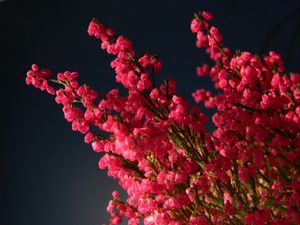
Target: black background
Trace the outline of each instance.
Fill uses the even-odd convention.
[[[147,52],[158,53],[164,64],[163,76],[168,77],[173,76],[177,80],[179,93],[190,99],[190,93],[198,87],[213,87],[208,79],[198,79],[195,74],[195,69],[198,64],[209,61],[201,50],[195,48],[194,43],[195,37],[189,30],[190,22],[194,12],[207,9],[213,12],[215,16],[213,23],[220,28],[225,40],[224,44],[230,48],[258,52],[269,32],[300,5],[298,0],[254,0],[250,1],[224,0],[147,1],[97,0],[91,1],[35,0],[6,0],[0,1],[1,111],[1,162],[1,225],[95,225],[109,222],[105,207],[111,197],[111,191],[118,189],[117,182],[107,177],[106,172],[98,170],[98,161],[100,156],[93,152],[89,146],[83,143],[83,136],[71,131],[71,125],[64,120],[60,105],[56,105],[52,97],[33,88],[25,85],[25,76],[32,63],[51,69],[54,73],[68,70],[81,72],[81,80],[90,85],[102,94],[116,86],[113,71],[109,68],[110,57],[100,50],[99,43],[87,35],[87,27],[92,17],[98,17],[118,33],[123,34],[132,40],[137,53]],[[282,53],[285,58],[290,55],[286,71],[300,71],[299,13],[280,28],[269,44],[269,48]],[[294,33],[296,43],[292,48],[291,55],[287,53]],[[298,26],[298,35],[294,32]]]

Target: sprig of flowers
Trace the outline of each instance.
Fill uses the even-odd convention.
[[[118,88],[112,90],[99,100],[97,92],[87,85],[80,85],[77,81],[79,74],[75,72],[58,73],[57,79],[52,78],[50,70],[40,69],[35,64],[27,74],[26,83],[54,95],[57,103],[63,105],[63,110],[66,120],[72,123],[72,129],[85,134],[84,142],[91,144],[94,151],[103,153],[99,163],[101,169],[108,168],[108,175],[119,180],[120,185],[127,193],[127,199],[122,201],[115,190],[107,209],[110,214],[110,225],[119,224],[124,216],[130,219],[128,224],[135,225],[143,221],[144,225],[165,224],[177,225],[216,224],[300,224],[300,190],[299,168],[300,140],[300,73],[285,74],[280,55],[274,52],[262,57],[249,52],[231,51],[222,44],[223,38],[218,28],[209,25],[213,17],[209,11],[196,13],[191,25],[191,31],[196,34],[196,47],[205,48],[215,66],[202,65],[196,68],[198,76],[209,75],[217,88],[222,92],[214,96],[209,90],[199,89],[192,94],[196,103],[203,102],[206,107],[215,107],[217,111],[212,118],[216,129],[211,135],[203,128],[208,119],[201,110],[195,106],[190,107],[187,101],[176,93],[176,81],[168,78],[161,84],[156,84],[155,77],[162,72],[162,63],[156,55],[146,53],[140,57],[136,56],[131,41],[123,36],[119,36],[97,19],[92,20],[88,29],[88,34],[100,40],[102,49],[115,56],[110,66],[115,70],[116,81],[129,91],[125,96],[120,96]]]

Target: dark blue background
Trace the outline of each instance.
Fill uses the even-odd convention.
[[[106,171],[98,170],[98,161],[100,156],[93,152],[89,146],[84,144],[82,134],[71,132],[71,125],[64,120],[60,107],[54,103],[53,98],[31,87],[27,87],[24,82],[26,72],[32,63],[51,69],[55,72],[70,70],[75,70],[81,72],[81,80],[103,93],[115,86],[114,75],[109,66],[111,58],[101,51],[96,40],[88,37],[86,30],[90,20],[95,15],[120,34],[124,34],[132,40],[138,53],[145,51],[159,54],[164,64],[164,70],[161,76],[173,76],[178,81],[178,93],[190,98],[190,93],[198,87],[213,87],[208,79],[198,79],[195,74],[195,66],[208,60],[201,50],[194,48],[194,36],[189,29],[191,19],[195,11],[207,9],[213,12],[216,19],[212,22],[219,27],[225,39],[224,43],[231,48],[258,52],[264,40],[273,27],[300,5],[298,0],[238,1],[234,0],[162,1],[83,0],[63,1],[6,0],[0,3],[1,107],[1,139],[1,179],[1,225],[93,225],[107,223],[108,219],[106,208],[112,190],[117,189],[117,181],[107,178]],[[285,24],[270,42],[269,48],[276,50],[287,57],[288,46],[297,25],[298,32],[288,66],[288,71],[300,71],[299,14]]]

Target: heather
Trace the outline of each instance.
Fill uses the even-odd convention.
[[[26,83],[55,96],[55,102],[62,105],[65,119],[72,124],[72,129],[84,134],[84,141],[92,146],[93,151],[102,152],[99,164],[100,169],[108,168],[108,175],[119,180],[120,185],[127,193],[127,199],[121,199],[116,191],[112,192],[113,197],[106,208],[110,215],[110,225],[119,224],[124,216],[129,218],[129,224],[172,224],[176,225],[189,224],[300,224],[300,192],[299,166],[300,142],[299,138],[300,116],[300,73],[285,73],[283,61],[278,53],[272,51],[266,55],[259,55],[249,52],[231,50],[222,44],[223,37],[219,30],[212,22],[213,16],[207,10],[195,14],[191,22],[191,31],[195,34],[196,46],[204,49],[215,65],[202,64],[197,67],[197,76],[210,76],[218,92],[214,94],[209,90],[202,89],[196,90],[192,93],[196,103],[190,103],[176,92],[176,80],[169,78],[158,84],[155,78],[160,75],[163,67],[161,60],[155,55],[148,53],[140,56],[136,55],[131,41],[125,37],[117,34],[97,19],[93,19],[88,28],[88,35],[99,39],[102,49],[115,57],[110,65],[115,71],[116,79],[127,91],[127,95],[121,95],[119,89],[113,89],[100,98],[96,90],[85,84],[80,84],[77,80],[79,73],[67,71],[58,74],[55,78],[49,70],[39,68],[35,63],[27,74]],[[218,111],[213,115],[212,120],[216,128],[213,132],[208,132],[205,128],[208,118],[196,105],[203,104],[208,108],[214,108]]]

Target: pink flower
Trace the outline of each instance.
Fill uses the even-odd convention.
[[[196,33],[201,30],[201,26],[200,22],[196,19],[193,19],[191,23],[191,31],[194,33]]]
[[[213,16],[211,12],[207,11],[202,11],[201,15],[202,15],[205,20],[209,21],[213,19]]]
[[[198,76],[209,75],[210,71],[210,66],[206,64],[201,65],[203,66],[198,66],[197,69],[197,74]]]
[[[169,78],[156,85],[155,76],[162,71],[162,64],[156,55],[146,53],[137,59],[131,41],[123,36],[117,36],[112,30],[96,19],[92,19],[87,32],[101,41],[101,48],[114,57],[110,65],[115,70],[116,80],[127,90],[121,95],[118,89],[110,90],[98,100],[98,93],[87,85],[81,85],[77,80],[80,73],[67,71],[57,74],[57,79],[52,78],[50,71],[33,64],[26,77],[26,83],[55,96],[56,103],[61,104],[65,119],[72,124],[72,130],[84,133],[84,141],[90,144],[94,152],[102,152],[99,162],[99,169],[107,169],[107,175],[117,179],[127,194],[123,201],[115,190],[112,194],[113,198],[108,205],[107,210],[110,214],[110,225],[121,223],[123,217],[128,218],[128,224],[136,225],[141,222],[147,225],[174,225],[223,224],[227,223],[248,224],[299,224],[300,190],[299,168],[297,166],[300,154],[300,77],[298,73],[285,74],[283,63],[279,54],[271,51],[267,56],[259,57],[249,52],[236,52],[224,47],[221,42],[223,38],[218,28],[209,24],[213,17],[210,12],[204,11],[197,14],[191,23],[191,30],[196,36],[196,46],[204,49],[214,63],[210,66],[203,64],[197,68],[197,76],[210,75],[217,92],[201,89],[196,90],[192,95],[196,103],[203,102],[205,108],[215,108],[211,119],[215,128],[211,133],[205,128],[208,118],[200,108],[189,104],[187,100],[176,93],[176,80]]]

